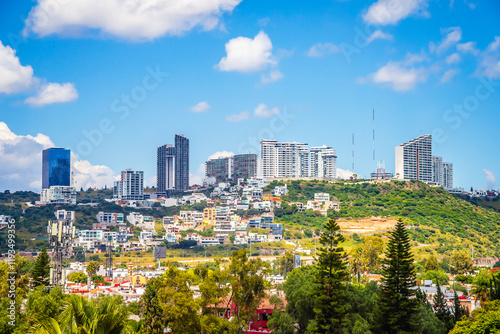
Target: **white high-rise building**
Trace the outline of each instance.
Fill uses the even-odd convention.
[[[443,164],[443,182],[442,184],[445,189],[453,189],[453,163],[449,163],[445,162]]]
[[[321,177],[336,178],[336,150],[330,147],[324,145],[319,147],[311,147],[310,156],[311,163],[310,166],[310,177]]]
[[[432,156],[432,182],[437,183],[435,184],[442,185],[443,183],[443,158],[439,156]]]
[[[270,139],[261,140],[261,167],[262,177],[267,178],[288,178],[309,177],[309,159],[308,144],[306,144],[295,142],[285,142],[281,143],[276,140]]]
[[[418,180],[424,182],[433,182],[432,163],[432,135],[428,134],[429,135],[423,135],[410,141],[395,147],[395,172],[397,178],[407,180]]]
[[[128,169],[121,172],[121,180],[114,183],[114,197],[119,199],[126,200],[144,200],[144,195],[143,193],[144,189],[144,178],[143,171],[135,171]]]

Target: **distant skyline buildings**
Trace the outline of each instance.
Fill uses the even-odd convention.
[[[321,177],[336,178],[337,158],[336,154],[336,150],[328,146],[324,145],[319,147],[311,147],[310,154],[310,177]]]
[[[71,186],[71,153],[69,149],[59,148],[50,148],[42,151],[42,189],[48,189],[52,186]]]
[[[189,139],[182,134],[175,134],[175,171],[174,169],[175,176],[175,189],[180,191],[184,191],[189,189]]]
[[[169,191],[173,190],[175,187],[174,171],[175,147],[170,144],[166,144],[157,148],[157,192],[160,194],[165,194]]]
[[[308,144],[296,142],[279,142],[274,139],[263,139],[260,143],[260,158],[262,177],[267,178],[294,178],[309,177],[309,157]]]
[[[433,181],[432,166],[432,135],[429,134],[420,136],[405,143],[396,146],[395,151],[395,174],[396,178],[407,180],[417,180],[428,183]]]
[[[189,189],[189,139],[182,134],[175,134],[174,141],[175,146],[168,144],[157,147],[157,191],[158,195],[163,196],[167,195],[173,191],[184,191]]]
[[[217,182],[223,182],[229,180],[233,180],[235,183],[239,178],[248,179],[257,176],[258,164],[258,158],[257,154],[251,153],[245,153],[229,156],[231,157],[220,157],[207,160],[205,164],[205,177],[214,177]]]
[[[120,181],[115,181],[113,191],[113,197],[117,199],[126,200],[144,200],[144,171],[136,171],[129,169],[127,169],[121,172],[121,177]]]

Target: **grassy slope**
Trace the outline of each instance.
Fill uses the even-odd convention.
[[[365,218],[373,216],[392,217],[402,217],[408,225],[415,225],[410,231],[413,240],[423,244],[430,244],[439,253],[449,253],[454,249],[474,246],[476,256],[483,256],[500,255],[500,249],[498,242],[500,235],[500,214],[494,210],[475,205],[449,194],[441,188],[429,186],[419,182],[395,182],[371,184],[333,183],[314,181],[293,181],[288,183],[289,193],[282,199],[286,202],[295,201],[304,202],[313,198],[315,192],[329,192],[332,198],[341,201],[341,211],[333,215],[339,218]],[[290,215],[284,215],[279,219],[293,225],[307,225],[311,228],[319,228],[323,219],[314,217],[313,213],[297,213]],[[269,188],[273,188],[277,183],[272,183]]]

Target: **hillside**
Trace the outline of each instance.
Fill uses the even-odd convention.
[[[287,185],[289,190],[287,195],[282,198],[284,202],[306,202],[314,197],[314,193],[321,192],[329,193],[332,199],[341,201],[341,210],[332,214],[333,217],[345,220],[351,220],[364,219],[372,217],[393,218],[403,218],[406,224],[412,226],[410,232],[412,239],[421,244],[432,244],[434,249],[439,253],[449,253],[451,250],[474,246],[474,251],[477,256],[500,256],[500,249],[498,242],[500,235],[500,213],[492,209],[476,205],[449,194],[440,187],[431,187],[423,183],[414,181],[409,182],[401,181],[374,183],[368,182],[360,183],[340,182],[332,183],[317,181],[288,181]],[[297,226],[304,225],[314,229],[319,229],[325,219],[316,214],[309,212],[298,212],[283,209],[276,213],[280,221]],[[273,182],[267,187],[268,192],[281,183]]]

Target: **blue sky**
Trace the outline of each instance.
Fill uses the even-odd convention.
[[[372,170],[372,108],[376,113],[376,159],[385,161],[387,171],[394,171],[394,146],[423,134],[434,133],[434,153],[454,164],[456,186],[468,188],[498,187],[495,176],[500,174],[500,156],[496,136],[500,122],[500,22],[498,1],[431,0],[313,1],[214,0],[209,3],[193,0],[148,0],[136,5],[130,0],[110,0],[103,4],[97,0],[0,1],[0,123],[0,165],[0,189],[39,189],[41,170],[40,149],[53,145],[72,149],[77,186],[110,184],[119,171],[128,168],[143,170],[148,183],[153,184],[156,171],[156,147],[173,141],[175,133],[183,133],[190,138],[192,181],[200,180],[203,161],[216,152],[258,151],[258,140],[271,137],[283,141],[300,141],[313,146],[328,145],[337,149],[338,167],[345,171],[351,170],[351,136],[355,134],[355,172],[367,177]],[[94,144],[84,135],[92,133]]]

